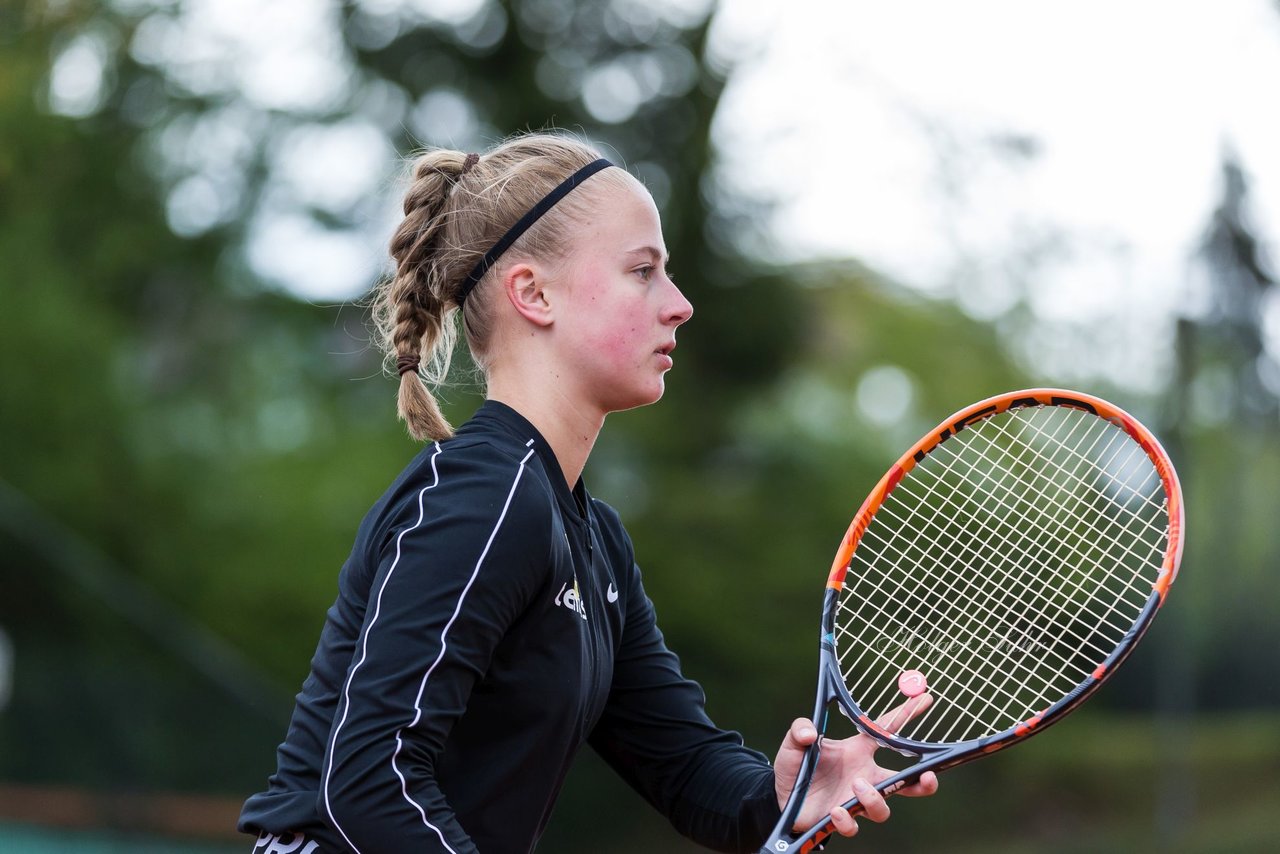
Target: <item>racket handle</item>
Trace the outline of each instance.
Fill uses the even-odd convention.
[[[812,836],[804,841],[798,851],[802,854],[808,854],[808,852],[822,850],[826,840],[830,838],[835,832],[834,826],[828,818],[825,822],[813,829]],[[860,804],[856,804],[849,808],[850,815],[855,817],[865,812]]]
[[[824,823],[817,827],[812,837],[803,844],[800,849],[801,854],[808,854],[808,852],[822,850],[825,841],[835,833],[835,827],[828,818]],[[860,803],[848,808],[850,815],[855,817],[865,812]]]
[[[801,854],[808,854],[808,852],[822,850],[824,843],[834,832],[834,827],[828,822],[820,827],[814,835],[802,845],[800,850]]]
[[[821,851],[823,845],[836,831],[836,826],[831,824],[831,818],[827,818],[819,825],[815,825],[800,838],[805,841],[789,842],[775,838],[765,843],[764,848],[760,849],[760,854],[791,853],[798,850],[800,854],[809,854],[809,851]],[[891,795],[904,786],[908,786],[919,780],[925,768],[909,768],[878,783],[876,788],[882,795]],[[856,797],[841,805],[849,811],[850,816],[861,816],[865,811]],[[790,848],[798,842],[800,848]]]

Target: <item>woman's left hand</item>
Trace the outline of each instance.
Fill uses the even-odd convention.
[[[884,822],[890,815],[889,807],[875,785],[897,773],[875,764],[875,754],[879,747],[869,736],[860,734],[846,739],[828,739],[823,742],[817,767],[794,830],[806,830],[829,815],[836,831],[845,836],[853,836],[858,830],[857,820],[841,805],[856,795],[866,817],[875,822]],[[780,808],[784,808],[790,795],[806,750],[819,737],[816,728],[808,719],[800,718],[793,722],[778,752],[775,762],[775,787]],[[908,701],[884,715],[876,725],[893,732],[929,707],[933,699],[925,694]],[[937,778],[933,772],[925,772],[916,783],[894,792],[911,798],[933,795],[937,789]]]

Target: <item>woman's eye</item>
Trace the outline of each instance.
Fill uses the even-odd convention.
[[[654,270],[654,266],[646,266],[639,268],[635,271],[640,277],[642,281],[649,281]]]

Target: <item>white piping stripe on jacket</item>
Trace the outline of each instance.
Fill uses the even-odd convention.
[[[379,614],[382,595],[400,559],[400,542],[406,534],[420,526],[426,516],[423,501],[425,492],[439,484],[439,474],[436,468],[436,459],[442,450],[438,442],[431,460],[435,481],[418,492],[419,518],[412,527],[401,532],[397,540],[397,554],[379,590],[374,616],[365,635],[361,659],[352,670],[344,690],[345,707],[343,717],[335,731],[330,747],[331,761],[325,777],[325,799],[330,818],[343,837],[354,850],[359,851],[338,825],[329,805],[328,794],[329,780],[332,769],[332,755],[338,734],[345,721],[350,706],[349,691],[351,682],[356,672],[367,656],[368,636],[372,631]],[[495,525],[458,600],[453,613],[441,632],[441,648],[435,660],[424,673],[415,702],[415,716],[408,726],[413,727],[422,717],[421,703],[427,682],[447,651],[447,633],[457,618],[465,600],[502,525],[527,463],[534,452],[532,448],[521,461],[511,488]],[[456,854],[439,829],[429,821],[422,806],[413,800],[407,790],[407,781],[395,763],[402,746],[403,726],[396,734],[396,749],[392,756],[392,769],[401,782],[402,795],[419,813],[425,825],[436,833],[442,845],[452,854]],[[534,440],[529,440],[525,447],[531,447]]]
[[[419,517],[412,527],[401,531],[396,541],[396,556],[378,592],[375,603],[374,613],[362,643],[361,657],[357,663],[352,667],[343,690],[344,707],[341,719],[335,729],[329,745],[329,755],[323,783],[323,792],[326,810],[332,823],[350,847],[359,854],[359,849],[350,839],[337,821],[333,813],[329,796],[329,791],[334,753],[338,736],[345,723],[350,707],[350,687],[356,673],[367,658],[368,637],[377,621],[380,614],[382,596],[388,583],[398,564],[401,556],[401,542],[406,534],[420,526],[424,519],[425,511],[423,500],[425,492],[437,486],[439,482],[439,473],[436,467],[436,459],[444,449],[436,442],[431,464],[434,477],[433,482],[422,489],[418,495]]]
[[[472,574],[460,595],[452,615],[441,632],[441,648],[436,659],[424,673],[415,702],[415,716],[407,727],[414,727],[421,718],[422,712],[421,703],[428,680],[447,652],[446,635],[461,611],[465,599],[478,574],[485,559],[504,521],[512,499],[524,472],[527,461],[535,452],[531,449],[521,461],[513,483],[494,528],[474,567]],[[424,823],[436,832],[445,848],[452,854],[456,854],[453,848],[448,844],[440,830],[429,822],[422,807],[413,800],[407,790],[407,781],[395,763],[403,744],[401,736],[404,726],[396,734],[396,749],[392,757],[392,768],[401,781],[403,797],[418,810]],[[532,439],[526,445],[532,445]]]

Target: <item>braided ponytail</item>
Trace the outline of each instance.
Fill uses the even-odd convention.
[[[468,163],[460,152],[440,151],[423,156],[415,163],[411,184],[402,203],[405,217],[391,239],[390,253],[395,262],[395,275],[378,286],[374,297],[373,314],[387,360],[394,363],[399,377],[397,409],[411,436],[419,441],[445,438],[453,434],[452,428],[425,382],[440,383],[447,374],[456,336],[451,316],[456,309],[445,292],[438,265],[431,263],[444,227],[446,202]]]

